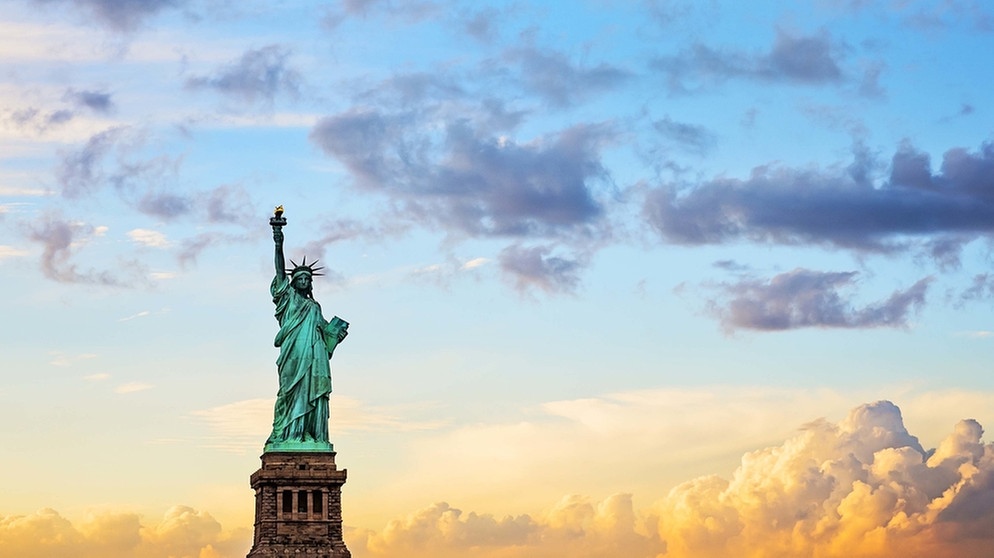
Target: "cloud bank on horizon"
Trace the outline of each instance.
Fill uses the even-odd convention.
[[[466,557],[487,558],[576,556],[581,557],[629,556],[633,558],[748,557],[882,557],[923,555],[954,558],[985,556],[994,542],[994,444],[982,442],[983,428],[975,419],[962,419],[936,449],[925,449],[906,428],[899,408],[887,400],[854,407],[838,424],[821,419],[802,425],[796,434],[779,445],[748,452],[729,479],[716,475],[697,478],[678,485],[646,509],[635,509],[631,494],[616,494],[599,501],[571,494],[540,514],[495,515],[463,511],[442,501],[391,521],[380,530],[350,528],[346,540],[355,557]],[[74,525],[51,509],[30,515],[0,517],[0,553],[28,558],[55,555],[85,558],[233,558],[246,553],[250,535],[245,529],[228,532],[206,512],[177,505],[159,523],[145,524],[135,513],[103,514]]]
[[[221,0],[21,0],[18,20],[5,24],[29,41],[7,55],[17,78],[5,81],[4,135],[34,157],[4,156],[26,172],[4,179],[3,189],[31,209],[4,203],[5,223],[22,229],[6,252],[39,251],[43,276],[58,282],[113,286],[154,284],[150,269],[132,265],[132,277],[115,278],[105,265],[90,264],[93,240],[108,220],[82,208],[112,202],[147,230],[172,240],[157,245],[182,266],[194,265],[200,253],[256,240],[250,224],[269,202],[257,180],[231,167],[211,176],[189,161],[207,136],[242,127],[299,128],[334,173],[334,183],[365,203],[364,215],[316,214],[332,232],[308,246],[318,252],[345,239],[376,242],[425,232],[440,236],[440,251],[459,245],[484,246],[504,281],[519,292],[577,294],[600,253],[615,246],[635,246],[662,253],[673,247],[801,247],[847,253],[872,271],[878,258],[910,257],[919,262],[918,272],[884,301],[861,301],[855,269],[800,269],[776,276],[765,270],[734,276],[717,291],[700,284],[704,304],[726,330],[765,331],[804,328],[906,328],[939,288],[960,293],[961,303],[990,298],[992,280],[982,272],[959,277],[992,233],[994,154],[980,91],[949,69],[955,92],[930,99],[935,107],[918,122],[907,114],[934,90],[914,91],[926,71],[905,57],[894,40],[911,41],[913,52],[939,41],[933,58],[952,56],[950,49],[988,38],[994,13],[976,2],[819,2],[811,18],[760,10],[770,27],[741,34],[738,44],[720,32],[735,18],[733,6],[646,0],[612,11],[592,2],[561,13],[551,5],[495,6],[444,0],[404,3],[382,0],[296,7],[278,15],[262,3],[238,4]],[[424,49],[395,52],[393,43],[359,51],[354,36],[381,28],[396,30],[404,44],[443,29]],[[95,28],[116,50],[75,34],[53,44],[26,10],[34,9],[72,29]],[[213,45],[202,33],[269,16],[269,40],[234,35],[227,45]],[[156,32],[183,24],[194,47],[164,44]],[[559,35],[538,22],[550,12],[577,24],[571,35]],[[82,60],[69,78],[53,78],[43,70],[75,56]],[[305,14],[314,26],[296,39],[279,32]],[[963,131],[961,138],[944,145],[928,136],[943,127]],[[145,85],[118,77],[124,69],[153,75]],[[137,262],[125,243],[111,257]],[[728,105],[710,115],[701,113],[720,99]],[[198,223],[196,235],[179,226]],[[692,32],[713,25],[715,34]],[[852,155],[835,157],[846,144]],[[876,34],[863,25],[878,21]]]

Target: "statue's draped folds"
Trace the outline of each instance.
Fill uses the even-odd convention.
[[[328,431],[329,397],[332,390],[329,361],[335,348],[347,334],[348,324],[336,316],[329,322],[324,319],[320,305],[312,298],[310,285],[312,277],[318,269],[304,263],[287,273],[282,252],[282,227],[283,223],[273,223],[276,243],[276,273],[271,285],[271,292],[275,306],[275,315],[280,327],[274,341],[280,352],[277,361],[279,388],[275,405],[272,432],[266,444],[266,451],[332,451]]]
[[[292,288],[286,275],[275,277],[271,285],[276,317],[280,325],[274,344],[281,349],[277,362],[279,373],[279,388],[274,414],[273,431],[267,443],[289,441],[328,441],[328,397],[331,391],[329,352],[325,344],[323,328],[326,323],[317,302],[302,295]]]

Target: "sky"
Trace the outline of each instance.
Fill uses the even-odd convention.
[[[994,450],[982,428],[994,423],[994,244],[994,65],[994,7],[980,0],[679,1],[229,0],[5,0],[0,15],[0,288],[4,293],[0,377],[0,556],[98,558],[234,558],[247,554],[255,505],[248,482],[269,432],[276,389],[270,217],[276,204],[285,206],[287,257],[326,266],[314,289],[324,313],[350,321],[350,335],[334,355],[331,437],[349,479],[343,490],[344,537],[355,558],[718,557],[986,556],[994,542]]]

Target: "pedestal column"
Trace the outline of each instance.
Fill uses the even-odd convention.
[[[255,530],[252,548],[247,558],[352,558],[343,540],[341,505],[341,488],[346,481],[347,470],[337,470],[334,452],[268,452],[261,455],[262,467],[251,476],[251,484],[256,496]]]

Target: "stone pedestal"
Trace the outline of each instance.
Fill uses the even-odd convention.
[[[336,469],[335,452],[268,452],[261,455],[262,467],[251,476],[251,486],[255,491],[256,498],[255,531],[252,549],[246,558],[352,558],[343,540],[341,505],[341,487],[346,482],[347,471]]]

